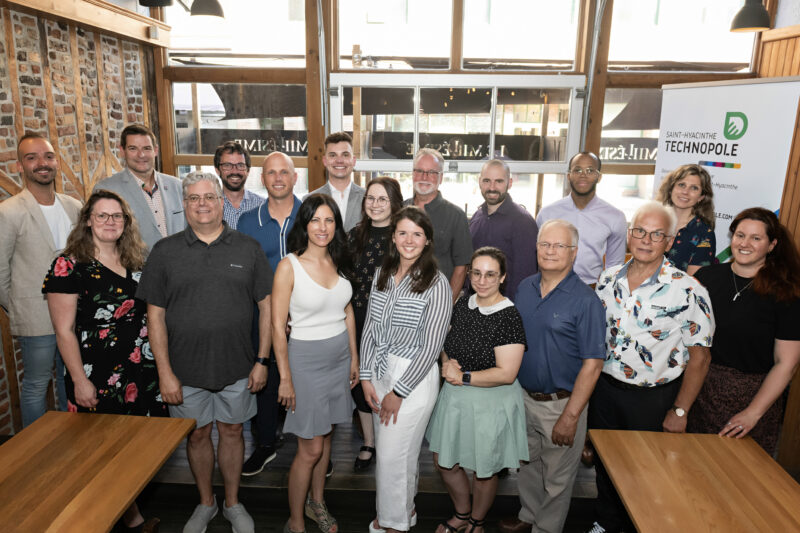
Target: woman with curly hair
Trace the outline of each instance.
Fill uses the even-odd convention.
[[[337,533],[338,523],[325,506],[323,494],[327,467],[330,456],[333,425],[350,421],[354,403],[349,392],[357,381],[358,362],[352,306],[351,263],[341,216],[335,201],[329,195],[311,194],[301,204],[287,242],[289,253],[278,265],[274,280],[271,306],[273,347],[280,376],[277,401],[287,409],[284,432],[297,435],[298,448],[290,469],[288,482],[290,517],[284,527],[284,533],[305,531],[303,513],[316,522],[323,533]],[[292,330],[287,340],[287,324]]]
[[[671,207],[675,213],[678,221],[676,234],[672,246],[665,255],[674,266],[692,275],[700,268],[714,263],[716,255],[716,243],[714,231],[715,223],[713,200],[713,192],[710,176],[706,170],[697,164],[687,164],[679,167],[665,177],[660,187],[658,199],[663,205]]]
[[[771,455],[776,449],[785,402],[785,391],[800,362],[800,259],[792,238],[774,213],[760,207],[747,209],[738,214],[730,225],[732,262],[704,267],[695,276],[709,291],[716,325],[711,352],[711,364],[703,386],[689,414],[687,432],[713,433],[739,438],[749,434]]]
[[[149,416],[167,416],[167,410],[160,397],[157,371],[147,336],[145,303],[134,298],[147,248],[140,236],[137,223],[127,203],[114,192],[99,190],[91,195],[82,209],[75,227],[70,234],[63,252],[54,262],[44,281],[42,292],[46,295],[59,349],[67,370],[65,378],[69,411],[92,412]],[[148,530],[156,519],[145,522],[134,502],[123,516],[124,525],[133,531]]]

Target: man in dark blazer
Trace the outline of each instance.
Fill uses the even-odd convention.
[[[356,159],[353,154],[352,137],[345,132],[337,132],[329,135],[325,140],[325,153],[322,159],[327,172],[328,180],[326,184],[309,194],[320,193],[331,196],[337,204],[341,213],[345,231],[348,232],[359,223],[362,216],[362,203],[366,190],[353,182],[352,177]]]
[[[180,179],[155,171],[155,163],[158,152],[158,144],[152,131],[142,125],[132,124],[123,129],[120,141],[122,154],[126,168],[96,184],[94,190],[102,189],[112,191],[118,194],[128,202],[137,220],[142,237],[149,251],[160,238],[182,231],[185,227],[185,221]]]
[[[22,382],[21,403],[23,426],[28,425],[45,413],[47,388],[52,376],[54,360],[58,362],[57,387],[60,409],[66,410],[66,398],[63,381],[63,365],[57,351],[56,340],[46,301],[41,291],[43,280],[51,264],[66,243],[67,238],[79,215],[81,204],[72,197],[55,192],[53,184],[60,175],[58,157],[49,141],[39,134],[27,134],[19,140],[17,168],[23,178],[24,187],[18,194],[0,203],[0,304],[9,314],[12,334],[17,336],[21,348],[25,374]]]

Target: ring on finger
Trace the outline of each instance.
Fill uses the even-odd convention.
[[[743,429],[745,428],[741,425],[738,425],[738,429],[742,430]]]

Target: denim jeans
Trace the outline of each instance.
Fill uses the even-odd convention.
[[[56,364],[56,380],[57,410],[66,411],[67,405],[64,377],[65,368],[57,347],[55,335],[46,335],[42,336],[19,336],[18,339],[21,347],[24,370],[20,403],[24,428],[46,413],[46,396],[48,384],[51,380],[54,360]]]

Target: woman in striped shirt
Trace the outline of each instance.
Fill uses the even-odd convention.
[[[437,397],[439,386],[437,359],[442,349],[452,310],[452,293],[447,278],[439,272],[433,252],[433,227],[427,215],[419,208],[407,206],[392,217],[391,244],[380,269],[375,273],[361,345],[360,378],[365,397],[373,411],[377,448],[376,459],[377,517],[369,526],[370,533],[407,531],[415,524],[414,499],[417,487],[418,459],[425,430]]]

